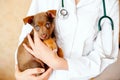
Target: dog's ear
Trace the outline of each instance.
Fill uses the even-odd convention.
[[[29,16],[23,19],[25,25],[26,24],[28,23],[31,24],[33,23],[33,20],[34,16]]]
[[[49,17],[54,18],[56,17],[56,10],[49,10],[46,12]]]

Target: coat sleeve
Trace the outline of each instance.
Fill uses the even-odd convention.
[[[114,25],[114,35],[112,32],[111,27],[111,23],[107,20],[105,20],[102,24],[102,31],[98,33],[97,37],[94,42],[93,45],[94,45],[93,49],[87,56],[83,56],[79,58],[74,59],[70,58],[72,59],[67,59],[68,64],[69,68],[68,72],[69,78],[69,80],[78,80],[82,78],[88,77],[89,78],[94,77],[98,75],[107,67],[112,63],[116,61],[118,53],[118,43],[119,27],[119,7],[118,0],[106,0],[107,2],[106,1],[107,10],[108,10],[107,12],[109,16],[113,19]],[[103,10],[102,7],[101,9]]]

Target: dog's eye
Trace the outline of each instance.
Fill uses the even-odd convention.
[[[35,30],[39,31],[40,27],[37,25],[36,27],[35,25]]]
[[[50,26],[50,22],[47,22],[46,25],[46,26],[49,30]]]

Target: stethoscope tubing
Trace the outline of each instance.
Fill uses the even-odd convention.
[[[64,4],[64,0],[62,0],[61,7],[59,11],[59,17],[62,19],[67,19],[69,15],[68,11],[66,10]]]
[[[103,16],[99,19],[98,24],[98,30],[101,31],[102,30],[101,25],[101,21],[104,19],[108,19],[110,21],[112,30],[114,30],[114,24],[112,18],[111,18],[108,16]]]
[[[99,19],[98,24],[98,30],[101,31],[102,30],[101,25],[101,21],[106,18],[107,19],[110,21],[112,30],[114,30],[114,25],[113,21],[111,17],[107,16],[106,11],[106,9],[105,0],[101,0],[103,1],[103,5],[104,15]]]
[[[105,0],[102,0],[103,6],[103,8],[104,12],[103,10],[104,14],[101,18],[100,16],[100,19],[98,21],[98,30],[101,31],[102,30],[101,25],[103,19],[108,19],[110,21],[111,25],[111,29],[114,30],[114,25],[113,21],[111,17],[107,16],[106,11],[106,9]],[[68,12],[65,8],[64,10],[64,0],[62,0],[62,10],[61,8],[60,13],[63,17],[64,18],[67,14],[68,16]]]
[[[111,25],[112,35],[111,34],[112,38],[111,40],[112,40],[111,42],[110,40],[111,43],[112,42],[112,43],[109,44],[111,44],[111,54],[113,49],[113,38],[115,37],[113,37],[114,35],[114,25],[113,21],[111,17],[107,16],[106,11],[106,9],[105,0],[102,0],[103,4],[104,15],[101,17],[100,18],[98,22],[98,31],[102,32],[100,31],[102,31],[101,24],[103,19],[108,19],[110,21]],[[103,40],[104,36],[103,38],[102,34],[101,32],[101,42],[103,50],[104,53],[108,53],[106,51],[107,48],[104,43],[105,43]],[[105,54],[106,57],[111,58],[112,58],[112,54],[111,55],[109,55]]]
[[[99,31],[101,32],[102,31],[102,26],[101,25],[102,25],[102,21],[103,19],[108,19],[110,21],[110,24],[111,24],[111,30],[112,30],[112,39],[111,40],[112,40],[112,43],[110,43],[112,48],[113,48],[113,38],[115,38],[113,37],[114,36],[114,24],[112,18],[110,16],[107,16],[107,14],[106,14],[106,5],[105,5],[105,0],[102,0],[102,3],[103,3],[103,12],[104,13],[102,17],[100,17],[100,19],[98,20],[98,32],[97,31],[96,38]],[[64,8],[64,0],[62,0],[61,9],[59,10],[59,16],[61,16],[63,19],[66,19],[68,17],[69,14],[68,11]],[[104,37],[102,36],[102,33],[100,34],[101,35],[101,44],[102,44],[103,52],[106,53],[106,49],[107,47],[104,45],[105,42],[103,41]],[[106,57],[109,57],[110,59],[111,55],[106,55],[106,54],[105,55],[106,55]],[[111,41],[110,41],[111,42]]]
[[[62,8],[64,8],[64,0],[62,0]]]

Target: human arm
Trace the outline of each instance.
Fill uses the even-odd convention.
[[[22,72],[19,71],[18,65],[15,65],[15,76],[16,80],[48,80],[49,77],[52,72],[52,68],[50,68],[45,72],[44,72],[45,70],[41,68],[38,68],[28,69]],[[42,75],[38,76],[35,75],[40,73],[43,73]]]
[[[25,80],[29,78],[29,80],[34,79],[32,80],[38,79],[36,80],[40,79],[40,76],[39,77],[39,78],[32,75],[32,74],[43,73],[43,72],[40,72],[41,68],[35,68],[33,69],[29,69],[22,72],[21,72],[17,69],[15,69],[16,74],[15,72],[16,77],[15,75],[15,77],[20,80],[24,80],[25,78]],[[29,24],[27,24],[23,26],[22,32],[19,39],[19,44],[21,44],[21,43],[29,32],[31,32],[32,28]],[[36,3],[40,1],[34,0],[33,0],[31,4],[30,8],[27,15],[33,15],[37,13],[38,11],[42,11],[42,9],[38,9],[38,4]],[[45,71],[45,74],[42,75],[41,76],[42,77],[44,75],[45,79],[46,78],[49,76],[50,76],[51,71],[51,67],[47,72],[47,74]],[[16,49],[15,57],[16,61],[15,59],[17,65],[17,51]],[[49,74],[50,75],[45,75],[48,74],[49,72]]]
[[[100,32],[98,33],[100,34],[98,34],[96,39],[92,45],[93,45],[93,50],[91,52],[90,51],[88,55],[82,56],[78,58],[66,58],[67,60],[68,65],[69,69],[68,68],[69,75],[71,78],[75,77],[73,78],[87,77],[85,76],[90,77],[95,76],[102,72],[110,63],[114,62],[117,56],[118,50],[117,51],[118,47],[117,49],[118,45],[118,17],[119,19],[118,14],[118,2],[115,0],[113,1],[114,0],[109,1],[106,3],[111,5],[107,5],[109,9],[106,10],[109,10],[108,13],[109,16],[112,17],[115,25],[114,38],[113,38],[114,49],[115,50],[111,51],[111,43],[108,40],[111,36],[108,35],[107,38],[108,38],[107,40],[108,42],[104,44],[107,46],[107,51],[109,52],[104,53],[101,47],[102,47],[101,44]],[[102,31],[106,34],[109,31],[111,30],[110,23],[105,23],[102,29],[104,30]],[[105,55],[110,55],[110,53],[114,54],[111,56],[114,58],[109,58]],[[105,38],[103,41],[107,42],[106,41]],[[103,29],[106,28],[108,29]],[[110,44],[108,44],[109,42]],[[106,51],[106,48],[105,49]]]
[[[116,61],[118,53],[118,42],[119,26],[119,16],[118,1],[116,0],[106,0],[107,14],[109,16],[113,19],[114,25],[114,36],[115,37],[111,36],[112,32],[111,30],[111,26],[110,22],[106,20],[107,21],[103,22],[102,27],[102,32],[99,32],[96,38],[92,44],[90,45],[94,47],[93,48],[87,55],[83,55],[83,56],[77,59],[69,59],[69,58],[67,59],[68,63],[70,76],[75,78],[76,77],[84,77],[82,78],[87,77],[93,77],[99,74],[109,65],[115,61]],[[102,5],[101,7],[100,5],[101,11],[103,11]],[[86,51],[87,50],[90,48],[88,47],[86,47]],[[103,43],[102,45],[101,41],[102,40]],[[103,46],[104,44],[104,49],[103,51]],[[96,25],[95,28],[98,28]],[[102,35],[102,39],[101,38],[101,34]],[[113,43],[112,41],[111,39],[113,39]],[[87,40],[90,41],[90,39]],[[85,45],[87,46],[87,44]],[[111,38],[112,37],[114,38]]]
[[[41,60],[47,64],[47,65],[56,70],[67,70],[68,69],[67,62],[64,58],[59,57],[55,51],[53,51],[46,46],[39,38],[37,33],[34,29],[34,43],[33,41],[30,36],[30,35],[27,36],[30,44],[32,48],[33,49],[29,48],[26,44],[23,45],[28,52],[29,52],[37,58]]]

